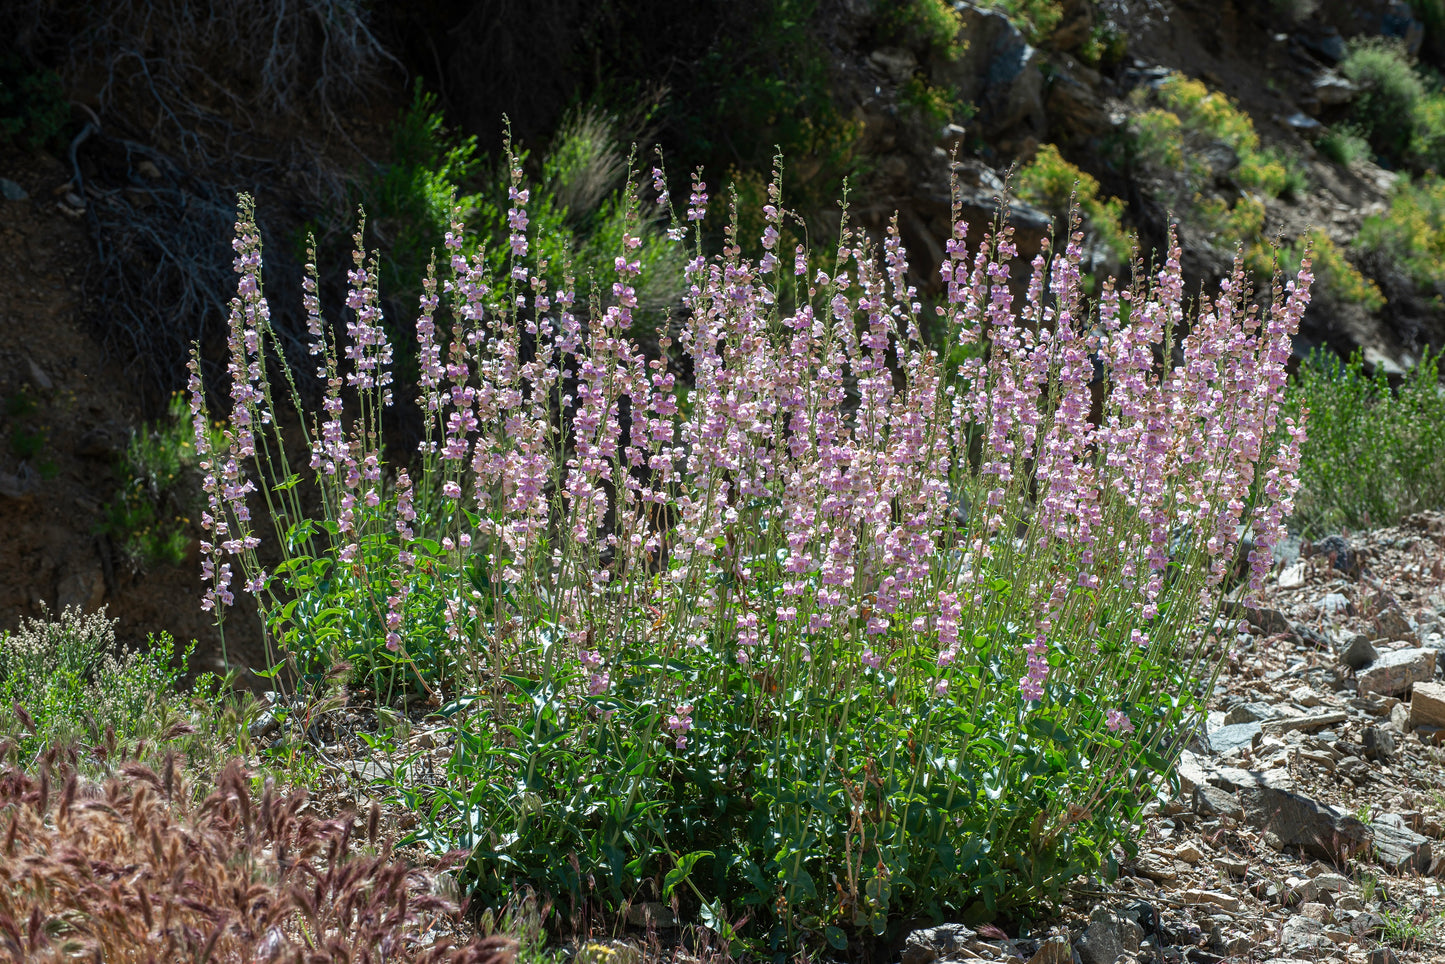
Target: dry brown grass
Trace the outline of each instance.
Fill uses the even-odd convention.
[[[437,932],[449,930],[458,909],[431,892],[429,874],[393,859],[389,842],[378,842],[380,812],[374,806],[367,820],[320,820],[310,814],[305,791],[278,795],[268,783],[259,801],[252,799],[249,777],[234,760],[221,774],[213,791],[198,802],[171,757],[160,773],[135,763],[122,766],[120,777],[98,784],[82,780],[72,769],[52,778],[48,764],[36,776],[11,767],[0,778],[0,958],[28,964],[79,960],[123,964],[162,964],[166,962],[414,962],[418,964],[514,964],[518,944],[500,934],[459,947]]]

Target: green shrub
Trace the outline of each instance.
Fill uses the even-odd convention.
[[[1374,253],[1403,268],[1415,283],[1425,289],[1445,294],[1445,180],[1431,174],[1416,180],[1400,179],[1386,211],[1366,218],[1355,243],[1361,250]]]
[[[877,251],[863,235],[842,234],[831,267],[812,274],[806,252],[778,251],[782,187],[770,182],[756,261],[731,229],[725,251],[706,256],[697,227],[709,198],[699,174],[664,236],[682,252],[687,298],[677,334],[653,354],[626,335],[642,266],[637,194],[629,191],[607,306],[582,322],[571,278],[538,260],[525,214],[538,197],[509,163],[511,270],[487,290],[484,253],[446,261],[454,337],[435,325],[431,300],[417,321],[425,441],[417,464],[389,464],[383,434],[389,370],[374,270],[353,273],[354,340],[316,350],[330,377],[317,437],[314,504],[255,452],[284,450],[284,425],[266,387],[280,343],[266,321],[259,236],[248,198],[237,221],[241,277],[229,370],[240,374],[218,476],[207,481],[219,538],[208,546],[206,603],[224,612],[234,571],[298,671],[313,677],[344,658],[381,701],[414,692],[449,720],[453,751],[440,772],[419,765],[395,781],[420,818],[412,839],[440,851],[469,850],[463,881],[483,904],[499,904],[526,888],[602,907],[676,897],[685,916],[771,956],[891,934],[916,917],[1035,915],[1079,874],[1108,873],[1199,716],[1223,651],[1205,645],[1248,519],[1257,541],[1249,560],[1257,589],[1292,490],[1296,424],[1278,420],[1284,358],[1307,299],[1300,290],[1259,316],[1232,294],[1228,312],[1203,299],[1187,339],[1171,326],[1188,315],[1177,257],[1124,298],[1107,283],[1088,318],[1079,261],[1061,254],[1015,307],[996,294],[1013,247],[996,241],[975,261],[963,237],[952,238],[944,271],[952,296],[940,316],[951,344],[990,345],[951,371],[925,343],[896,229]],[[277,505],[264,550],[244,493],[250,479]],[[1107,373],[1102,422],[1089,419],[1097,353]],[[1153,359],[1173,339],[1184,364],[1159,372]],[[192,399],[206,397],[195,359]]]
[[[1342,74],[1363,89],[1351,108],[1353,120],[1378,154],[1395,163],[1405,163],[1412,155],[1412,145],[1416,135],[1420,104],[1426,97],[1426,89],[1420,77],[1399,45],[1377,40],[1368,40],[1354,44],[1348,57],[1339,65]]]
[[[1122,62],[1127,52],[1127,35],[1110,21],[1094,24],[1088,38],[1078,51],[1079,59],[1094,69],[1103,70],[1115,66]]]
[[[177,701],[179,681],[185,674],[195,643],[178,655],[170,635],[152,636],[144,653],[116,648],[113,622],[101,612],[85,616],[78,608],[68,608],[55,620],[22,618],[18,631],[0,636],[0,742],[14,741],[22,756],[33,756],[56,741],[69,742],[81,737],[99,746],[108,727],[125,736],[145,719],[154,719],[164,703]],[[11,711],[18,705],[26,715]]]
[[[1234,150],[1239,162],[1232,178],[1242,187],[1257,190],[1270,197],[1299,195],[1307,189],[1307,181],[1298,160],[1274,148],[1262,148],[1251,118],[1223,93],[1211,90],[1202,82],[1174,72],[1160,83],[1157,95],[1166,108],[1178,116],[1184,130],[1197,136],[1221,142]]]
[[[22,385],[18,391],[6,398],[4,406],[5,416],[4,424],[9,430],[8,448],[11,454],[20,461],[32,464],[40,476],[46,479],[53,478],[58,472],[58,467],[51,455],[49,427],[43,420],[45,415],[40,401],[28,385]]]
[[[1168,110],[1153,108],[1137,115],[1130,121],[1129,129],[1135,157],[1146,166],[1166,171],[1180,172],[1185,170],[1185,153],[1182,121],[1178,115]]]
[[[677,85],[670,100],[669,125],[675,132],[678,154],[722,171],[766,172],[779,149],[794,161],[795,204],[801,211],[814,212],[834,205],[844,179],[857,170],[863,126],[835,104],[832,56],[822,40],[820,0],[767,0],[751,8],[752,16],[739,30],[721,32],[698,62],[685,83]],[[880,5],[886,14],[897,9],[901,24],[920,26],[938,42],[945,40],[952,12],[933,0],[910,0],[902,4]],[[616,111],[631,109],[638,101],[637,91],[607,102]]]
[[[1398,44],[1377,40],[1366,40],[1354,45],[1349,56],[1341,65],[1341,71],[1363,89],[1352,108],[1352,122],[1378,155],[1389,163],[1408,167],[1418,172],[1445,169],[1445,91],[1441,90],[1438,75],[1418,69]]]
[[[1241,160],[1259,149],[1259,140],[1251,119],[1235,105],[1227,95],[1209,89],[1204,83],[1175,72],[1163,79],[1157,88],[1157,96],[1164,106],[1178,115],[1183,123],[1189,130],[1202,133],[1229,146],[1240,156]]]
[[[1417,106],[1410,158],[1413,167],[1419,170],[1445,172],[1445,94],[1437,89],[1427,94]]]
[[[904,83],[899,92],[899,102],[916,113],[931,129],[938,129],[953,121],[961,108],[958,98],[948,88],[929,84],[922,76],[914,76]]]
[[[1122,225],[1124,206],[1120,199],[1101,197],[1099,181],[1063,158],[1054,144],[1044,144],[1032,160],[1017,171],[1012,180],[1015,192],[1019,198],[1051,214],[1063,225],[1068,216],[1071,197],[1076,200],[1087,231],[1121,264],[1127,262],[1133,250],[1133,237]]]
[[[899,2],[882,6],[877,17],[878,38],[886,43],[912,48],[925,47],[942,56],[957,56],[967,41],[961,35],[961,17],[946,0],[903,0]]]
[[[1392,389],[1381,367],[1368,377],[1359,353],[1345,363],[1332,353],[1316,351],[1290,382],[1289,399],[1292,410],[1309,412],[1309,436],[1301,451],[1301,489],[1296,501],[1295,521],[1307,535],[1317,536],[1347,528],[1393,525],[1414,510],[1445,508],[1445,392],[1440,381],[1439,354],[1426,353],[1397,389]]]
[[[1024,32],[1030,43],[1039,44],[1046,42],[1063,18],[1063,3],[1058,0],[987,0],[983,5],[1002,11]]]
[[[1247,249],[1259,245],[1265,223],[1266,211],[1264,202],[1257,197],[1247,195],[1240,198],[1232,205],[1218,197],[1202,198],[1196,194],[1194,211],[1201,222],[1211,233],[1216,244],[1223,246],[1243,243]]]
[[[179,565],[187,557],[193,541],[189,533],[200,493],[198,467],[188,404],[184,396],[178,393],[170,401],[167,418],[133,431],[116,471],[120,478],[119,490],[107,506],[97,531],[106,535],[135,569],[146,569],[161,565]]]

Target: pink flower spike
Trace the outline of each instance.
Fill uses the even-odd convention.
[[[1121,732],[1126,734],[1134,731],[1134,726],[1125,713],[1117,709],[1110,709],[1107,713],[1107,719],[1106,724],[1108,729],[1112,732]]]

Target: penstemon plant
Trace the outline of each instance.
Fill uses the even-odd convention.
[[[896,225],[878,245],[845,222],[830,267],[817,269],[804,248],[784,252],[780,174],[770,186],[759,258],[745,256],[734,210],[720,254],[705,253],[697,230],[710,200],[699,172],[684,212],[674,212],[661,168],[629,191],[630,224],[666,211],[672,240],[689,248],[683,309],[649,358],[632,339],[638,230],[626,231],[608,290],[596,278],[584,311],[569,267],[529,259],[527,188],[513,165],[507,275],[489,276],[484,253],[465,254],[459,221],[447,236],[448,279],[429,273],[416,326],[424,437],[414,458],[390,459],[381,439],[391,362],[374,277],[358,233],[344,341],[332,342],[311,280],[306,294],[326,401],[306,430],[311,486],[290,468],[267,373],[280,352],[267,321],[253,208],[243,198],[237,232],[239,291],[232,313],[231,411],[223,451],[208,452],[208,604],[223,610],[236,566],[273,639],[302,674],[345,660],[382,700],[416,692],[452,721],[453,748],[443,774],[401,776],[396,793],[423,816],[413,838],[441,851],[467,850],[463,879],[479,899],[496,904],[521,886],[610,905],[669,898],[719,932],[785,953],[804,940],[843,946],[857,933],[884,934],[911,915],[1027,915],[1076,876],[1110,869],[1198,717],[1220,661],[1205,639],[1250,532],[1249,577],[1257,588],[1291,505],[1302,425],[1279,415],[1291,338],[1308,301],[1309,261],[1262,312],[1252,305],[1243,264],[1186,318],[1177,246],[1159,271],[1084,303],[1080,235],[1032,260],[1020,301],[1011,228],[1001,226],[970,256],[956,207],[938,321],[961,364],[947,363],[920,335],[923,317]],[[258,477],[282,562],[265,572],[247,502]],[[206,424],[199,375],[191,380],[198,431]]]

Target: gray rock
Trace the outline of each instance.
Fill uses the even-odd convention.
[[[1362,732],[1362,741],[1366,756],[1370,759],[1382,762],[1391,762],[1395,757],[1397,752],[1394,735],[1389,728],[1378,726],[1367,726]]]
[[[1341,535],[1331,535],[1313,544],[1311,555],[1324,555],[1329,558],[1333,567],[1351,577],[1357,577],[1361,570],[1359,555]]]
[[[28,193],[16,182],[7,178],[0,177],[0,195],[3,195],[4,199],[10,201],[25,201],[28,197]]]
[[[1431,868],[1432,848],[1428,838],[1390,822],[1375,820],[1370,826],[1373,836],[1373,858],[1381,866],[1396,873],[1409,873],[1428,874]]]
[[[1258,722],[1272,718],[1275,714],[1274,708],[1268,704],[1254,702],[1238,703],[1229,709],[1225,715],[1223,722],[1227,726],[1245,723]]]
[[[29,382],[37,389],[43,392],[51,392],[54,388],[54,382],[41,366],[28,356],[26,356]]]
[[[22,465],[20,473],[12,474],[0,471],[0,496],[12,499],[28,499],[37,485],[38,479],[34,474],[30,473],[27,466]]]
[[[1328,616],[1353,615],[1353,608],[1346,597],[1339,593],[1328,593],[1315,602],[1315,607],[1323,614]]]
[[[874,50],[866,58],[868,63],[885,75],[895,84],[902,84],[912,78],[919,65],[912,53],[904,49],[891,47]]]
[[[1193,811],[1203,816],[1226,815],[1237,819],[1243,817],[1243,810],[1237,796],[1223,789],[1208,785],[1196,786],[1193,795]]]
[[[1279,736],[1293,731],[1310,732],[1347,721],[1349,715],[1343,711],[1328,711],[1271,720],[1260,723],[1264,736]]]
[[[1335,860],[1346,857],[1367,846],[1372,840],[1371,830],[1355,817],[1296,793],[1261,785],[1240,789],[1240,799],[1244,809],[1246,822],[1277,836],[1282,846],[1296,846],[1324,860]]]
[[[1116,964],[1123,956],[1136,954],[1143,937],[1142,928],[1133,920],[1121,916],[1103,905],[1096,905],[1091,912],[1089,925],[1075,943],[1075,948],[1083,964]]]
[[[1414,627],[1397,606],[1387,606],[1374,618],[1381,637],[1393,640],[1400,640],[1417,641]]]
[[[113,459],[125,451],[125,441],[123,433],[114,425],[109,424],[93,427],[87,431],[77,440],[74,451],[76,455],[87,458],[106,459]]]
[[[1316,134],[1325,129],[1323,124],[1316,119],[1302,112],[1296,111],[1285,117],[1284,122],[1289,128],[1301,134],[1308,136]]]
[[[1292,625],[1286,616],[1279,610],[1268,608],[1244,607],[1243,612],[1244,617],[1250,625],[1254,626],[1267,635],[1286,634],[1292,632]]]
[[[1407,727],[1434,726],[1445,726],[1445,683],[1432,682],[1416,683],[1413,687],[1410,701],[1404,715],[1402,731]],[[1398,704],[1396,709],[1406,708],[1406,704]],[[1395,715],[1392,711],[1392,722]]]
[[[1398,695],[1407,692],[1413,684],[1432,680],[1435,672],[1436,650],[1423,648],[1410,648],[1385,653],[1358,673],[1358,690],[1361,695],[1372,692],[1388,695]]]
[[[86,612],[95,612],[104,602],[106,590],[103,565],[93,553],[73,557],[62,570],[57,589],[57,608],[61,610],[76,607]]]
[[[267,709],[248,726],[248,735],[254,739],[264,739],[279,730],[281,724],[279,718],[273,710]]]
[[[1272,558],[1275,563],[1285,567],[1293,566],[1300,557],[1303,542],[1300,536],[1292,534],[1274,544],[1271,550]]]
[[[1237,748],[1250,745],[1256,736],[1262,732],[1262,725],[1257,722],[1245,722],[1219,727],[1209,731],[1206,739],[1210,753],[1221,754]]]
[[[1101,79],[1098,73],[1079,63],[1066,54],[1060,54],[1049,79],[1045,105],[1050,129],[1062,142],[1099,136],[1111,128],[1110,117],[1099,91]]]
[[[1277,769],[1258,771],[1226,766],[1216,770],[1209,775],[1209,784],[1231,792],[1236,792],[1248,789],[1263,788],[1280,791],[1293,792],[1294,787],[1292,779],[1286,769]]]
[[[1330,27],[1320,32],[1311,31],[1297,34],[1293,38],[1306,49],[1328,63],[1338,63],[1344,60],[1348,54],[1348,46],[1336,28]]]
[[[1281,948],[1289,953],[1321,949],[1330,943],[1323,933],[1323,926],[1321,922],[1302,915],[1293,915],[1285,922],[1281,937]]]
[[[1312,91],[1321,105],[1328,106],[1336,106],[1350,102],[1358,95],[1359,89],[1351,82],[1333,71],[1324,71],[1312,80]]]
[[[1341,662],[1352,669],[1359,670],[1378,658],[1378,653],[1370,641],[1368,636],[1362,633],[1356,633],[1350,639],[1340,656]]]
[[[961,924],[946,924],[909,932],[900,956],[901,964],[929,964],[941,958],[945,958],[963,949],[968,942],[976,938],[976,932]]]

